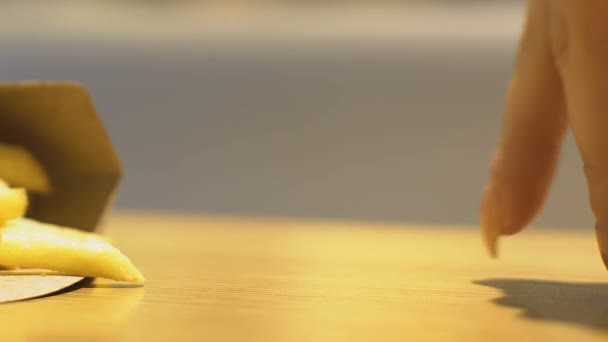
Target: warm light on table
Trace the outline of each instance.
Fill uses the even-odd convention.
[[[148,282],[141,287],[98,280],[75,291],[51,297],[0,306],[2,340],[49,341],[53,340],[174,341],[552,341],[606,340],[608,329],[608,274],[601,264],[591,229],[575,231],[536,229],[505,240],[501,247],[502,257],[496,261],[487,258],[476,227],[410,226],[329,222],[142,215],[117,215],[110,220],[107,232],[144,272]]]

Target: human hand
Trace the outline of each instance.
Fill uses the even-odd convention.
[[[484,239],[491,256],[497,256],[497,240],[502,235],[512,235],[524,229],[542,208],[554,175],[566,130],[571,128],[583,160],[590,198],[591,207],[595,217],[596,236],[604,263],[608,268],[608,18],[608,1],[598,0],[529,0],[525,27],[520,44],[516,65],[507,98],[503,129],[493,163],[490,183],[485,191],[481,209],[481,222]]]

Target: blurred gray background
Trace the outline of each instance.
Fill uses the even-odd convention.
[[[524,1],[417,1],[396,4],[326,3],[300,5],[138,1],[129,2],[63,1],[2,2],[0,14],[0,74],[2,81],[37,80],[75,80],[89,87],[128,172],[117,203],[123,210],[152,210],[223,214],[463,224],[476,223],[481,190],[487,178],[488,165],[499,128],[504,97],[524,13]],[[570,138],[557,182],[548,205],[537,225],[556,227],[591,227],[591,219],[580,161]]]

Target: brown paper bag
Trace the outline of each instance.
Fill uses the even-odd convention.
[[[51,194],[30,194],[30,205],[27,216],[45,222],[91,231],[97,230],[106,212],[110,207],[122,173],[119,160],[88,93],[82,86],[71,83],[28,83],[0,84],[0,142],[23,146],[37,158],[49,176],[53,189]],[[48,275],[16,275],[10,271],[0,271],[0,303],[37,297],[56,292],[77,283],[83,278]]]

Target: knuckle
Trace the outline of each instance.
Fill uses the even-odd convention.
[[[553,4],[549,11],[549,38],[551,50],[555,62],[558,68],[563,68],[568,59],[570,48],[570,41],[568,25],[563,13],[557,5]]]
[[[547,11],[544,1],[531,1],[529,4],[526,22],[524,29],[519,42],[519,54],[524,55],[537,53],[540,50],[544,49],[546,43],[545,39]]]

